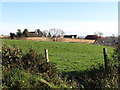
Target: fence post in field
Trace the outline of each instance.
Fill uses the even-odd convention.
[[[45,49],[45,58],[47,62],[49,62],[48,53],[48,49]]]
[[[105,48],[103,48],[104,61],[104,62],[106,73],[108,71],[108,67],[107,54],[107,49]]]

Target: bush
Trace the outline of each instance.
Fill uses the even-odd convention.
[[[40,74],[36,75],[37,74],[32,74],[24,70],[16,69],[9,71],[5,71],[4,69],[3,73],[4,77],[3,75],[3,85],[4,87],[2,88],[16,88],[14,89],[19,88],[41,88],[48,89],[52,87],[52,88],[55,87],[54,84],[49,83],[43,79],[42,80],[42,76]]]
[[[38,53],[32,49],[30,49],[28,53],[24,54],[23,55],[22,50],[17,48],[16,50],[15,48],[8,46],[3,46],[2,55],[2,59],[3,59],[2,63],[3,73],[3,87],[14,88],[18,87],[19,88],[34,88],[32,87],[39,88],[54,88],[63,87],[67,87],[69,86],[66,81],[65,83],[60,76],[60,74],[56,67],[53,63],[49,62],[46,62],[44,55],[40,54],[36,54]]]
[[[21,67],[22,65],[22,60],[21,59],[23,54],[21,49],[16,49],[12,47],[8,46],[3,46],[2,51],[2,66],[5,68],[10,70],[15,68],[16,67]]]

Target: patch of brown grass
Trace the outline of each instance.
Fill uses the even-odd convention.
[[[92,44],[96,41],[94,40],[89,40],[83,39],[79,39],[65,38],[57,38],[57,41],[60,42],[67,42],[80,43],[85,43]],[[40,41],[53,41],[54,39],[55,38],[43,37],[28,37],[26,38],[22,38],[22,40],[27,40]]]

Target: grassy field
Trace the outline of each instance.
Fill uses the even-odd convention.
[[[92,65],[96,65],[98,63],[102,63],[104,62],[102,50],[105,46],[94,45],[90,44],[71,43],[55,42],[36,41],[17,40],[2,40],[3,42],[3,46],[4,44],[9,45],[15,47],[17,47],[22,48],[24,52],[28,52],[28,49],[31,47],[36,50],[38,51],[38,53],[44,54],[44,49],[48,49],[49,51],[49,57],[50,61],[56,64],[58,69],[62,72],[78,71],[82,71],[88,69],[86,68],[91,68]],[[105,47],[108,49],[108,53],[109,55],[113,53],[113,48],[109,47]]]

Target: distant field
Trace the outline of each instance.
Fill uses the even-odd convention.
[[[57,38],[57,41],[62,42],[72,42],[85,43],[91,44],[95,42],[95,40],[92,40],[82,39],[68,38]],[[26,38],[22,38],[23,40],[27,40],[40,41],[53,41],[54,39],[53,38],[45,37],[28,37]]]
[[[30,47],[32,46],[33,48],[34,49],[38,51],[38,53],[44,54],[42,53],[44,53],[44,49],[48,49],[49,51],[49,57],[50,61],[56,64],[58,69],[63,72],[78,71],[82,71],[88,69],[86,68],[91,68],[92,65],[96,65],[96,63],[103,63],[104,59],[103,61],[103,56],[102,49],[106,46],[101,46],[90,44],[73,43],[57,42],[38,41],[34,41],[18,40],[9,40],[5,39],[7,40],[2,40],[4,44],[5,44],[16,47],[22,48],[24,52],[27,52]],[[108,53],[109,55],[112,54],[113,50],[113,48],[109,47],[105,47],[108,49]]]

